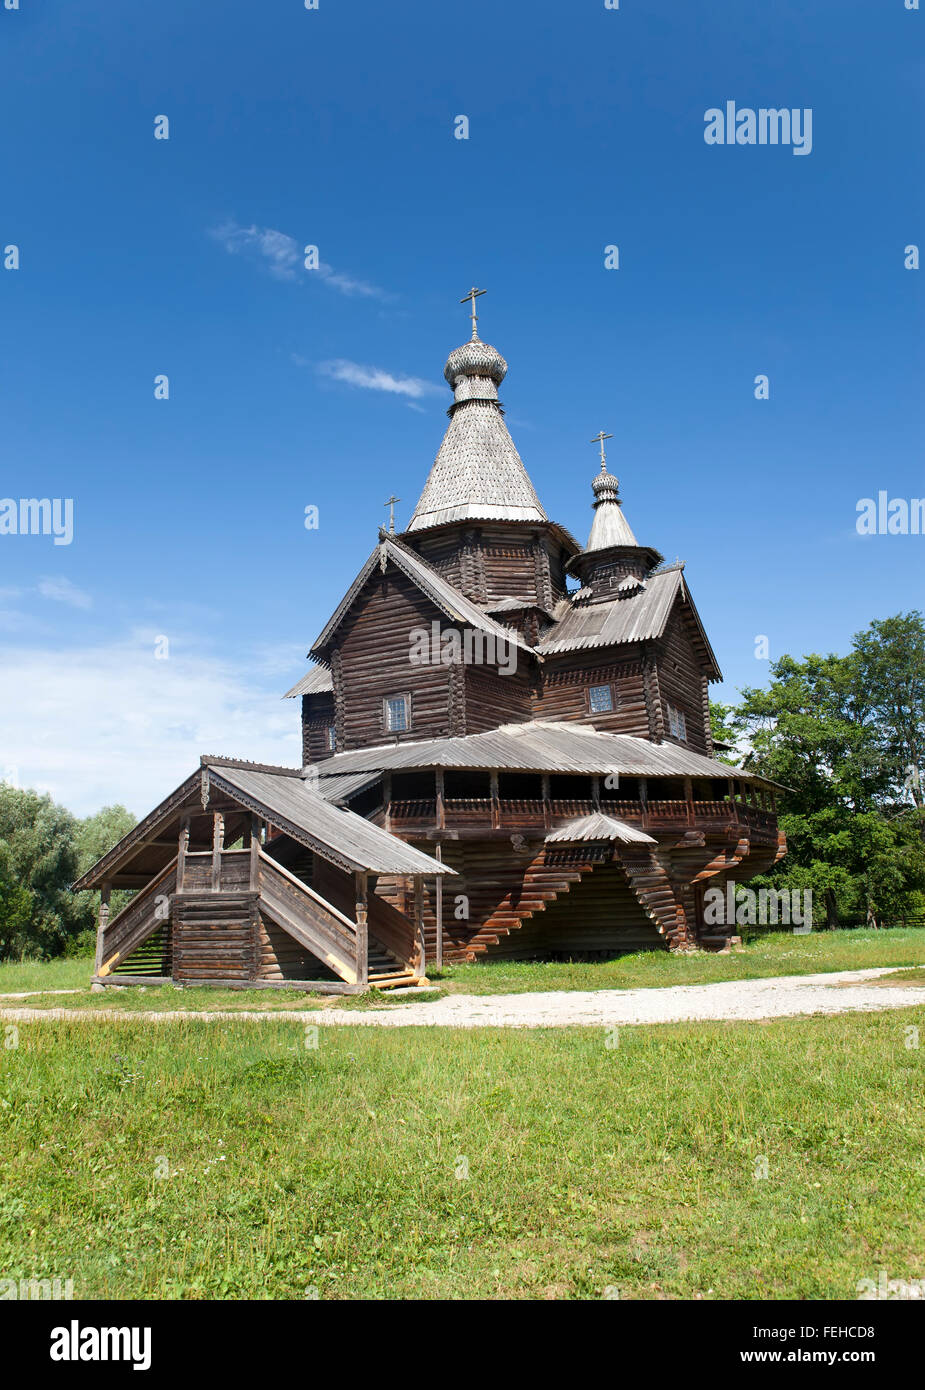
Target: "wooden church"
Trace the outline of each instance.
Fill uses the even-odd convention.
[[[312,668],[287,695],[301,699],[303,767],[285,768],[205,755],[196,771],[73,886],[102,891],[94,982],[122,984],[153,980],[347,992],[414,984],[446,962],[492,957],[594,959],[641,949],[719,949],[736,928],[703,925],[703,892],[766,871],[784,853],[773,784],[713,758],[707,689],[722,676],[679,564],[636,539],[622,508],[617,478],[607,469],[603,432],[586,546],[546,515],[508,430],[498,392],[508,367],[496,349],[480,340],[471,291],[472,338],[449,355],[444,374],[453,395],[447,431],[406,530],[382,529],[372,552],[311,649]],[[127,906],[110,918],[111,890],[137,889]]]

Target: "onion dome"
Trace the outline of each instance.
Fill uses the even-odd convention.
[[[444,367],[444,376],[450,386],[455,386],[458,377],[487,377],[499,385],[507,373],[507,363],[494,347],[484,343],[476,337],[451,352]]]

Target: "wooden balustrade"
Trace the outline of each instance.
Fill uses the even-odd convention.
[[[442,805],[446,827],[491,825],[494,807],[500,827],[542,827],[546,824],[585,816],[597,811],[641,827],[670,828],[710,825],[739,827],[770,832],[776,830],[777,813],[740,800],[637,800],[583,799],[499,798],[494,804],[491,798],[446,798]],[[419,826],[431,828],[437,825],[438,805],[436,799],[392,801],[388,807],[389,822],[395,829],[407,829]]]

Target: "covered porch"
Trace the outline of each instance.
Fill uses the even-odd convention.
[[[345,809],[331,804],[304,783],[298,770],[205,758],[201,767],[72,887],[76,890],[99,888],[101,896],[93,983],[103,985],[168,982],[236,988],[294,988],[341,994],[423,982],[427,963],[422,911],[425,879],[454,873],[452,869]],[[380,875],[410,878],[415,910],[410,917],[374,892]],[[138,890],[115,916],[109,911],[113,891]]]

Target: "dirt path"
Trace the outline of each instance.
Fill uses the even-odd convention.
[[[212,1022],[281,1020],[323,1025],[386,1026],[506,1027],[613,1026],[707,1020],[760,1020],[787,1016],[887,1010],[925,1004],[925,970],[922,985],[902,984],[886,986],[875,981],[894,972],[889,967],[856,971],[644,989],[531,993],[487,996],[457,995],[377,1009],[351,1010],[335,1007],[311,1010],[171,1011],[108,1009],[28,1008],[0,1008],[0,1021],[29,1022],[52,1020],[118,1019],[155,1023],[189,1020]]]

